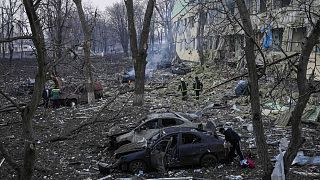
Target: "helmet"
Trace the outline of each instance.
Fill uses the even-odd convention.
[[[184,81],[184,78],[181,78],[181,81]]]

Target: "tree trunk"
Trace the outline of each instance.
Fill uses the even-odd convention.
[[[144,99],[144,92],[145,88],[144,84],[145,74],[146,62],[144,63],[136,63],[135,66],[135,80],[136,78],[135,85],[135,91],[134,89],[135,94],[134,101],[133,100],[134,104],[135,105],[139,106],[143,105]],[[143,58],[145,62],[145,57],[138,56],[136,61],[143,61]]]
[[[301,135],[301,118],[304,110],[310,97],[314,90],[313,84],[312,83],[313,79],[307,80],[306,76],[307,74],[307,67],[309,62],[309,58],[312,51],[315,45],[319,42],[320,32],[320,19],[318,19],[309,36],[305,40],[303,44],[302,52],[300,56],[297,68],[298,72],[297,73],[297,81],[299,96],[297,104],[294,109],[290,117],[289,121],[291,122],[292,136],[289,145],[288,149],[285,154],[284,159],[284,163],[285,171],[286,175],[289,171],[290,166],[296,155],[299,149],[303,145],[304,139]]]
[[[254,130],[255,140],[257,147],[258,155],[263,168],[264,174],[264,179],[271,179],[272,165],[269,156],[268,151],[268,147],[266,143],[264,130],[262,120],[260,108],[259,86],[258,83],[258,74],[256,68],[255,56],[254,51],[254,36],[251,22],[249,13],[246,7],[244,0],[236,0],[242,22],[243,27],[246,35],[245,38],[246,44],[245,48],[245,53],[247,62],[247,66],[249,75],[250,91],[251,106],[253,126]]]
[[[203,43],[204,29],[206,19],[206,15],[204,11],[204,7],[201,2],[201,4],[197,5],[199,6],[198,11],[199,17],[197,31],[197,50],[199,57],[200,65],[202,66],[204,63],[205,59],[203,51],[204,51],[203,47]]]
[[[32,1],[26,0],[22,0],[29,20],[30,26],[33,36],[32,40],[37,52],[37,59],[38,69],[35,80],[35,85],[31,100],[23,111],[21,115],[22,119],[22,124],[23,132],[22,136],[24,139],[24,155],[22,173],[21,180],[31,180],[33,175],[34,166],[36,157],[35,154],[36,149],[34,140],[32,123],[32,119],[40,101],[42,93],[42,89],[44,88],[45,78],[45,65],[46,53],[44,37],[41,25],[35,8]]]
[[[63,34],[62,13],[62,0],[58,0],[56,4],[57,8],[56,12],[57,14],[57,18],[56,23],[57,29],[55,30],[56,36],[55,40],[56,40],[55,44],[57,48],[56,49],[56,60],[58,60],[62,58],[62,45],[63,39],[62,32]],[[58,76],[57,68],[56,65],[54,65],[53,69],[56,76]],[[57,63],[53,63],[55,64]]]
[[[127,11],[128,21],[128,25],[130,40],[131,49],[133,62],[135,70],[135,95],[133,103],[133,105],[138,106],[142,106],[144,102],[144,89],[145,73],[146,63],[148,44],[148,40],[151,20],[155,3],[155,0],[149,0],[147,6],[147,7],[144,18],[142,31],[140,38],[139,45],[138,47],[137,37],[137,33],[135,25],[134,16],[133,1],[131,0],[126,0],[125,3]]]
[[[5,59],[5,44],[3,44],[5,43],[1,44],[2,50],[2,58]],[[1,8],[1,15],[2,19],[1,20],[2,24],[4,24],[4,8]],[[2,30],[1,36],[2,34],[1,38],[4,38],[4,28],[1,28]]]
[[[87,93],[88,95],[88,103],[91,104],[95,101],[94,92],[93,81],[91,63],[90,59],[91,39],[91,31],[87,22],[85,18],[85,15],[82,6],[81,0],[73,0],[77,8],[78,13],[84,35],[84,43],[83,47],[84,51],[84,57],[85,71],[84,73],[86,81],[85,81]]]

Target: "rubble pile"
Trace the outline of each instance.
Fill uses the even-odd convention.
[[[153,71],[152,77],[146,81],[145,102],[143,107],[132,106],[134,83],[120,83],[117,74],[130,66],[130,61],[118,58],[112,59],[99,59],[93,61],[96,76],[102,83],[104,87],[104,97],[91,105],[86,104],[73,107],[61,107],[57,109],[45,109],[40,105],[34,119],[34,132],[37,145],[37,159],[35,175],[37,179],[100,179],[131,178],[135,176],[146,178],[179,178],[184,177],[210,179],[256,179],[262,174],[261,165],[257,157],[255,141],[251,119],[249,97],[245,96],[235,97],[235,89],[238,79],[212,89],[215,86],[237,75],[237,71],[224,67],[207,65],[203,67],[194,66],[190,72],[183,75],[173,74],[170,68]],[[108,150],[108,141],[107,133],[112,126],[119,125],[130,128],[138,125],[140,119],[148,114],[162,112],[181,112],[188,113],[189,118],[198,123],[212,121],[219,127],[231,127],[241,135],[242,148],[245,156],[250,156],[256,163],[255,169],[245,169],[240,167],[235,160],[232,164],[220,164],[214,168],[186,167],[175,169],[169,169],[165,175],[155,172],[144,172],[134,175],[124,172],[117,172],[104,176],[99,173],[98,162],[111,163],[113,152]],[[276,162],[276,157],[279,153],[278,148],[281,139],[285,138],[290,139],[290,122],[284,122],[287,113],[291,111],[294,102],[287,98],[276,98],[268,97],[268,93],[274,82],[272,77],[266,77],[261,80],[261,89],[263,121],[270,155]],[[292,168],[288,178],[302,178],[312,179],[320,176],[318,158],[320,154],[319,107],[317,97],[313,97],[304,117],[302,128],[303,135],[307,140],[301,149],[300,160],[308,159],[308,161],[298,162]],[[0,129],[2,141],[15,160],[21,161],[22,148],[21,123],[19,113],[13,110],[0,113]],[[34,77],[35,67],[25,66],[28,62],[15,62],[17,68],[13,69],[13,74],[5,80],[0,81],[1,87],[10,95],[10,87],[17,86],[28,77]],[[4,159],[0,167],[0,179],[13,179],[17,176]],[[76,70],[72,73],[67,73],[67,67],[61,69],[61,76],[68,82],[76,83],[81,81]],[[203,90],[200,94],[200,99],[196,100],[192,85],[195,76],[199,77],[204,86]],[[178,88],[181,76],[188,84],[188,99],[184,102]],[[26,103],[31,95],[18,96],[11,94],[19,103]],[[0,98],[1,107],[11,105],[4,98]],[[1,71],[0,77],[7,71]]]

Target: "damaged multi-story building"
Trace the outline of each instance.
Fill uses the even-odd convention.
[[[206,60],[223,59],[227,61],[240,62],[244,57],[244,48],[245,44],[244,37],[244,32],[241,27],[238,12],[235,1],[229,0],[215,1],[217,0],[184,0],[176,2],[173,14],[173,22],[176,28],[175,41],[177,54],[180,59],[189,61],[200,62],[199,49],[201,45]],[[320,15],[320,0],[309,1],[287,0],[245,0],[248,9],[250,13],[251,20],[255,33],[256,44],[261,47],[268,60],[274,60],[296,52],[300,52],[302,43],[304,39],[311,30],[312,26],[310,22],[313,18]],[[316,46],[311,54],[309,66],[313,67],[320,64],[320,45]],[[203,26],[204,30],[201,35],[201,12],[205,14],[202,20],[205,22]],[[320,71],[316,70],[316,75],[320,81]],[[257,53],[257,63],[259,63],[259,53]]]

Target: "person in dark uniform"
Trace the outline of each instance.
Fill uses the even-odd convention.
[[[188,83],[185,82],[183,78],[181,78],[181,81],[179,86],[178,91],[181,91],[182,95],[182,100],[187,100],[187,89]]]
[[[196,96],[196,99],[199,100],[199,95],[201,90],[202,92],[203,86],[203,85],[197,76],[195,78],[195,82],[193,84],[193,88],[195,92]]]
[[[51,89],[49,87],[45,87],[45,89],[43,91],[42,96],[45,109],[46,107],[47,109],[49,105],[49,101],[51,96]]]
[[[225,140],[231,144],[233,146],[230,149],[230,151],[228,157],[230,162],[232,162],[234,158],[235,156],[236,158],[235,151],[236,151],[238,156],[239,156],[241,162],[244,158],[240,148],[240,143],[239,145],[240,140],[240,136],[234,131],[230,128],[229,127],[226,131],[224,128],[220,128],[219,131],[221,133],[225,136]]]

